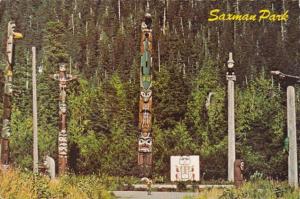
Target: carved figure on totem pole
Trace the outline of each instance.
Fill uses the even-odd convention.
[[[138,149],[140,153],[141,152],[147,153],[152,152],[152,136],[151,138],[148,134],[146,137],[142,136],[139,137],[139,145]]]
[[[65,89],[61,89],[60,92],[59,100],[62,102],[66,102],[66,93]]]
[[[142,34],[141,44],[140,48],[141,47],[141,53],[142,55],[145,51],[145,49],[149,51],[152,55],[152,33],[149,29],[149,31],[146,30],[145,34]]]
[[[152,95],[151,97],[152,91],[150,90],[146,91],[141,91],[141,93],[139,105],[139,128],[142,133],[143,136],[145,136],[151,131],[152,121]]]
[[[1,134],[2,138],[6,138],[10,137],[11,133],[10,120],[8,119],[3,119],[2,136]]]
[[[62,130],[59,132],[58,141],[58,146],[59,152],[59,156],[67,156],[67,134],[66,130]]]
[[[149,168],[151,167],[152,163],[152,136],[151,138],[149,133],[146,137],[142,136],[139,137],[138,152],[139,152],[138,159],[138,165],[142,167],[142,169]],[[147,172],[149,172],[148,170]]]
[[[59,115],[66,114],[67,110],[67,106],[65,102],[59,102]]]
[[[13,91],[12,78],[12,71],[10,70],[6,70],[5,72],[6,74],[5,73],[5,78],[4,93],[7,95],[12,96]]]

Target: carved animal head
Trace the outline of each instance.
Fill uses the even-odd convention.
[[[2,133],[2,137],[5,138],[9,137],[11,134],[11,130],[10,121],[8,119],[4,119],[3,122]]]
[[[60,113],[65,114],[67,110],[67,105],[64,103],[59,103],[59,107]]]
[[[242,172],[244,169],[244,161],[240,159],[237,159],[234,163],[234,167],[240,169]]]
[[[143,99],[144,102],[148,102],[150,98],[152,95],[152,91],[150,90],[143,90],[145,91],[141,91],[141,95]]]
[[[139,139],[139,152],[151,152],[152,150],[152,137],[148,136],[146,137],[140,136]]]

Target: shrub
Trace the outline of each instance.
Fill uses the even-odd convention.
[[[93,176],[82,177],[82,176],[77,177],[73,176],[64,176],[59,179],[51,180],[47,177],[18,171],[8,170],[8,171],[0,173],[0,198],[27,199],[55,198],[72,199],[86,199],[90,198],[95,199],[111,199],[112,197],[104,188],[101,182],[100,178]]]

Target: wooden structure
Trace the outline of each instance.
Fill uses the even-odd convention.
[[[152,105],[152,93],[151,89],[152,85],[152,39],[152,26],[151,28],[152,21],[150,13],[146,13],[144,20],[142,23],[141,28],[142,35],[141,36],[141,55],[140,78],[140,86],[139,109],[139,131],[140,133],[138,143],[138,165],[140,169],[140,173],[141,177],[151,177],[152,159]]]
[[[11,121],[12,101],[13,89],[12,85],[13,75],[13,69],[14,63],[13,59],[14,55],[14,40],[17,39],[22,39],[23,37],[22,33],[15,32],[15,28],[16,26],[14,22],[10,21],[8,24],[7,40],[6,49],[7,59],[7,63],[6,67],[4,71],[4,85],[3,106],[4,106],[3,111],[3,121],[1,137],[1,169],[5,169],[9,167],[9,158],[10,154],[9,147],[9,138],[11,134]]]
[[[60,175],[64,174],[67,170],[68,166],[68,154],[67,123],[67,114],[66,95],[67,82],[74,80],[76,77],[70,74],[66,74],[66,68],[64,63],[61,63],[59,67],[59,72],[60,73],[51,75],[51,78],[59,82],[60,95],[59,104],[59,111],[60,125],[58,137],[58,171]]]

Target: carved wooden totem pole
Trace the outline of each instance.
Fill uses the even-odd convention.
[[[244,182],[244,178],[243,174],[245,167],[244,169],[245,164],[244,166],[244,161],[240,159],[236,159],[234,162],[234,183],[236,187],[240,187],[243,183]]]
[[[67,115],[66,117],[67,112],[66,97],[66,92],[67,82],[76,79],[76,77],[70,74],[66,74],[66,68],[64,63],[61,63],[59,67],[59,72],[60,73],[51,75],[51,78],[58,81],[59,83],[60,94],[59,103],[59,110],[60,126],[60,130],[58,136],[58,171],[60,175],[65,173],[67,169],[68,146],[67,141]]]
[[[139,128],[140,134],[138,142],[138,164],[140,168],[141,176],[146,177],[151,177],[152,159],[152,98],[152,93],[151,89],[152,83],[152,75],[151,71],[152,63],[152,30],[151,25],[152,21],[150,13],[146,13],[144,20],[142,23],[141,28],[142,35],[141,38],[141,56],[140,79],[140,88],[139,111]]]
[[[4,71],[4,88],[3,103],[4,107],[3,112],[3,122],[1,138],[1,167],[4,169],[8,167],[9,165],[9,139],[11,132],[11,119],[12,99],[13,89],[12,85],[13,69],[14,61],[13,63],[14,43],[14,39],[19,39],[23,38],[22,34],[14,31],[15,29],[15,23],[10,21],[8,24],[8,30],[6,51],[7,55],[7,63],[6,67]]]

